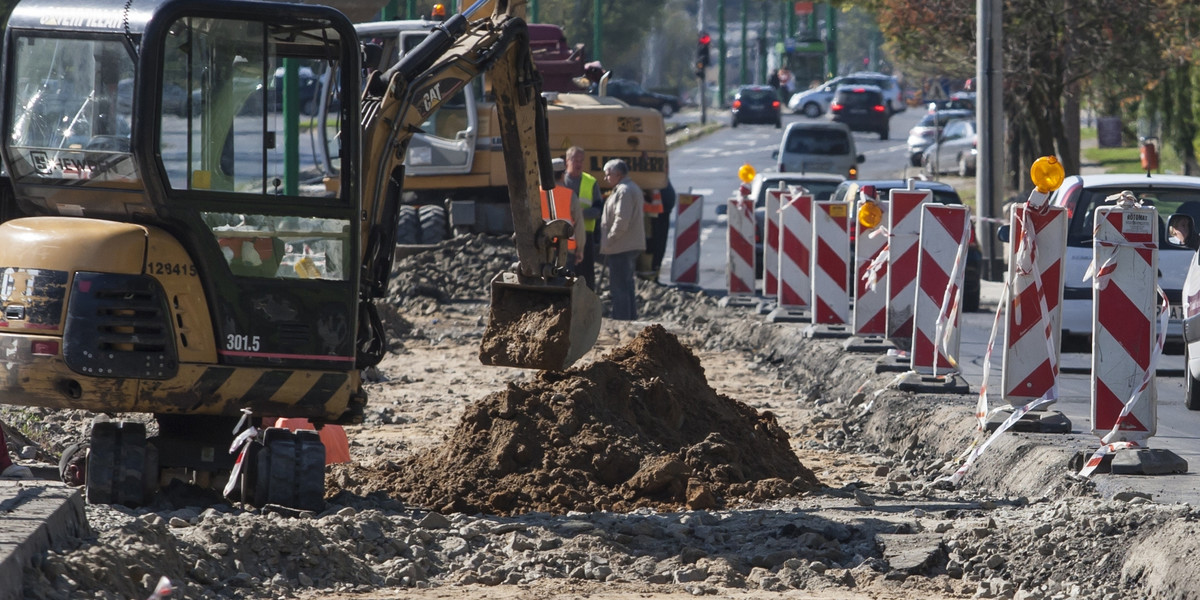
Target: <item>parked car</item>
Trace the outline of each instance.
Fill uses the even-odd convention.
[[[1159,217],[1158,230],[1159,249],[1158,260],[1159,282],[1171,303],[1167,334],[1169,341],[1182,341],[1183,293],[1184,283],[1189,274],[1189,264],[1195,262],[1196,252],[1188,247],[1170,243],[1167,233],[1167,223],[1170,216],[1178,213],[1190,216],[1195,221],[1200,221],[1200,177],[1134,174],[1069,175],[1048,201],[1053,205],[1067,208],[1069,217],[1064,273],[1064,298],[1062,314],[1062,330],[1064,335],[1091,336],[1093,327],[1092,306],[1092,282],[1083,278],[1093,255],[1093,236],[1095,208],[1105,205],[1106,197],[1128,190],[1141,200],[1157,208]],[[1197,358],[1194,352],[1189,357],[1189,363]]]
[[[892,189],[907,189],[910,182],[898,179],[866,180],[847,181],[838,186],[831,198],[832,201],[840,201],[857,203],[861,190],[878,200],[887,200]],[[982,252],[972,232],[964,267],[964,277],[962,311],[967,312],[977,312],[980,308]],[[928,189],[932,191],[933,201],[946,205],[963,205],[961,198],[953,187],[943,182],[912,180],[914,187],[920,190]],[[851,228],[851,252],[850,269],[854,268],[853,252],[855,235],[854,228]]]
[[[962,109],[974,111],[976,108],[976,92],[963,92],[952,93],[949,98],[930,101],[927,105],[927,112],[932,113],[945,110]]]
[[[857,175],[857,165],[865,162],[865,156],[857,152],[854,138],[848,126],[843,123],[814,121],[797,121],[789,124],[782,136],[779,149],[773,152],[773,157],[777,159],[777,171],[805,173],[822,172],[840,175],[853,180]]]
[[[781,128],[781,104],[776,90],[769,86],[751,85],[741,87],[735,95],[731,105],[731,126],[736,127],[741,123],[759,123],[772,124],[777,128]]]
[[[767,191],[792,186],[803,187],[814,196],[814,200],[821,201],[829,200],[836,189],[845,179],[842,175],[814,173],[804,175],[781,173],[757,174],[751,183],[751,197],[755,199],[756,232],[755,237],[756,267],[756,276],[761,276],[763,269]]]
[[[830,105],[831,118],[835,122],[845,123],[852,131],[877,132],[881,140],[888,140],[890,133],[890,113],[885,103],[882,90],[876,86],[864,85],[855,85],[851,86],[841,85],[835,92],[834,98]]]
[[[975,175],[977,159],[977,134],[975,118],[967,119],[959,119],[948,122],[937,140],[926,148],[922,155],[922,165],[927,177],[934,177],[938,174],[953,171],[963,178]]]
[[[614,79],[607,82],[606,94],[619,99],[631,105],[653,108],[660,111],[665,117],[669,117],[679,111],[680,101],[677,96],[658,93],[646,90],[637,82],[625,79]]]
[[[974,116],[973,110],[955,109],[934,112],[924,115],[917,125],[910,129],[907,141],[908,147],[910,164],[915,167],[922,167],[922,155],[925,149],[936,140],[938,134],[950,120],[964,118],[970,118]]]
[[[787,104],[792,112],[814,118],[827,113],[837,87],[844,85],[873,85],[881,89],[890,113],[902,112],[907,109],[898,80],[893,76],[871,72],[857,72],[833,78],[818,86],[792,95]]]

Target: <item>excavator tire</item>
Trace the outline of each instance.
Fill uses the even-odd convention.
[[[418,214],[417,207],[413,206],[402,206],[400,210],[397,229],[396,243],[402,245],[413,245],[419,243],[421,235],[421,225]]]
[[[252,503],[256,505],[275,504],[303,510],[320,510],[324,505],[324,448],[317,433],[311,430],[292,432],[284,428],[268,428],[264,435],[263,446],[256,458],[255,492]]]
[[[424,205],[419,208],[420,238],[420,244],[436,244],[446,239],[448,230],[445,207],[436,205]]]
[[[86,495],[88,502],[94,504],[121,504],[132,508],[144,504],[147,494],[146,476],[148,470],[146,433],[144,424],[133,422],[118,422],[107,421],[95,423],[92,428],[89,454],[87,462]]]

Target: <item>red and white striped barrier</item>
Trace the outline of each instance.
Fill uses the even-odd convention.
[[[679,194],[677,198],[673,255],[671,267],[671,281],[676,284],[699,285],[699,279],[701,218],[703,209],[703,196],[692,194]]]
[[[779,228],[778,215],[784,190],[779,189],[775,190],[767,190],[765,201],[763,252],[763,297],[768,298],[775,298],[778,294],[779,250]]]
[[[1156,208],[1139,206],[1129,202],[1113,207],[1096,208],[1092,265],[1087,274],[1093,278],[1092,404],[1091,408],[1092,432],[1097,435],[1112,434],[1104,439],[1104,444],[1121,441],[1141,442],[1156,433],[1156,405],[1155,362],[1161,349],[1155,347],[1155,295],[1158,273],[1158,238],[1159,220]],[[1165,322],[1158,331],[1165,332]]]
[[[939,371],[956,371],[959,352],[959,316],[961,307],[967,249],[971,230],[970,210],[967,206],[930,203],[922,208],[920,233],[917,287],[913,316],[914,333],[912,342],[911,367],[915,372],[937,375]]]
[[[818,201],[813,203],[813,233],[811,274],[813,306],[812,311],[812,324],[817,325],[844,325],[849,323],[849,293],[847,283],[849,271],[849,202]]]
[[[756,291],[755,270],[755,252],[754,245],[756,230],[753,200],[748,195],[740,194],[728,200],[727,221],[728,228],[727,237],[727,257],[726,280],[729,298],[754,296]],[[743,185],[741,189],[749,190]]]
[[[911,349],[907,342],[913,335],[913,310],[916,294],[917,265],[919,256],[918,242],[920,238],[921,206],[932,201],[932,192],[928,190],[909,190],[893,189],[890,193],[888,217],[889,243],[889,260],[887,278],[887,337],[896,340],[904,340],[899,346],[903,349]]]
[[[783,195],[779,213],[780,228],[779,237],[779,287],[777,309],[772,317],[777,318],[784,315],[801,316],[799,312],[808,310],[812,303],[811,260],[813,196],[798,192]]]
[[[886,336],[887,291],[884,282],[886,281],[889,249],[887,231],[882,225],[885,221],[873,228],[866,228],[856,218],[853,225],[856,229],[855,242],[855,300],[853,310],[853,331],[856,336],[864,336],[879,337]],[[874,201],[886,217],[889,203]],[[857,205],[860,211],[867,199],[862,198]]]
[[[1049,395],[1057,396],[1061,339],[1061,310],[1063,299],[1063,279],[1068,217],[1066,208],[1047,206],[1034,207],[1025,204],[1014,207],[1011,216],[1012,253],[1009,258],[1008,279],[1012,288],[1006,303],[1007,318],[1001,379],[1002,397],[1014,408]]]

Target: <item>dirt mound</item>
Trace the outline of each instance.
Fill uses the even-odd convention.
[[[339,467],[330,473],[330,486],[360,493],[383,492],[414,504],[445,512],[510,514],[534,511],[627,511],[637,507],[706,509],[720,507],[737,498],[760,501],[809,490],[820,484],[789,447],[789,437],[772,416],[717,393],[708,385],[698,358],[660,325],[645,328],[633,341],[585,367],[562,372],[543,372],[534,380],[493,394],[468,408],[455,432],[440,446],[384,468]]]

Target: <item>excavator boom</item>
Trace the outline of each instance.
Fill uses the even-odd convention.
[[[530,50],[528,30],[523,15],[524,1],[486,3],[495,8],[489,17],[470,22],[465,14],[454,15],[389,70],[369,77],[363,96],[364,148],[368,163],[364,185],[364,209],[369,215],[363,267],[370,295],[378,297],[385,293],[395,239],[394,227],[379,226],[396,222],[403,179],[403,163],[411,137],[431,114],[481,73],[487,71],[499,116],[518,260],[514,268],[493,278],[489,323],[482,342],[480,357],[485,364],[542,369],[564,369],[590,350],[598,335],[601,318],[599,300],[581,279],[566,272],[564,245],[571,232],[566,222],[542,220],[540,190],[553,188],[543,96]]]

